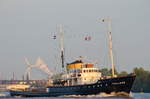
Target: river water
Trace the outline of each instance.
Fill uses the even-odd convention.
[[[126,98],[128,97],[111,97],[111,95],[99,94],[101,95],[96,95],[82,96],[68,96],[54,97],[38,97],[30,98],[16,97],[11,97],[10,98],[9,93],[5,92],[1,93],[0,94],[2,95],[6,95],[7,96],[8,94],[8,97],[5,97],[1,96],[0,98],[3,99],[150,99],[150,93],[132,93],[131,92],[130,97]]]

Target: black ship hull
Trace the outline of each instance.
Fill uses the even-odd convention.
[[[21,91],[10,91],[10,95],[12,96],[16,96],[31,97],[53,97],[67,95],[95,95],[101,93],[105,93],[110,94],[112,92],[121,92],[130,93],[130,91],[131,89],[136,76],[135,75],[131,75],[129,76],[119,77],[103,79],[97,81],[96,83],[83,85],[69,86],[51,86],[47,87],[47,91],[43,92],[37,92]]]

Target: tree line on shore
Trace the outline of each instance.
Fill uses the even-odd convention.
[[[132,90],[134,92],[150,92],[150,71],[146,70],[145,70],[141,67],[137,68],[139,67],[137,67],[133,69],[133,73],[137,74],[136,75],[136,78],[133,85]],[[109,75],[111,76],[111,68],[110,70],[106,68],[104,68],[100,71],[102,71],[102,75],[106,76]],[[117,72],[115,69],[115,73],[119,76],[125,76],[129,74],[129,73],[125,71]]]

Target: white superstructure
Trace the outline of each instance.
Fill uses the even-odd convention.
[[[66,78],[68,86],[69,85],[76,85],[85,84],[89,84],[97,82],[101,77],[101,74],[100,69],[99,69],[95,67],[94,68],[94,64],[86,63],[85,63],[80,60],[78,60],[74,62],[67,65],[67,74],[63,77]]]

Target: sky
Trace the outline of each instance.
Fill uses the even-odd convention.
[[[116,69],[119,71],[125,71],[132,72],[133,68],[138,67],[142,67],[147,70],[150,70],[150,53],[149,55],[150,47],[149,43],[150,41],[150,11],[149,0],[0,0],[0,79],[11,79],[14,71],[16,79],[20,79],[26,70],[27,66],[25,62],[24,58],[27,57],[31,64],[34,64],[37,58],[40,57],[45,61],[52,73],[53,72],[60,72],[61,68],[60,60],[59,39],[55,40],[51,38],[55,35],[57,36],[59,35],[57,27],[59,24],[63,24],[65,33],[64,32],[65,54],[65,62],[67,63],[71,62],[76,59],[80,56],[85,56],[85,60],[89,62],[98,62],[97,67],[102,68],[111,68],[110,63],[108,51],[108,45],[107,24],[99,21],[100,18],[112,17],[113,50],[114,54]],[[41,79],[46,78],[47,74],[34,67],[31,74],[32,79]],[[91,41],[85,41],[84,38],[89,35],[92,38]]]

